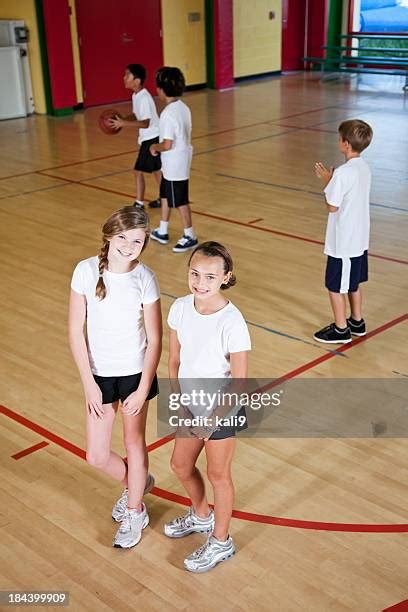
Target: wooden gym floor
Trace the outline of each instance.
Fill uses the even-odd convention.
[[[235,516],[231,528],[239,554],[206,575],[190,575],[182,569],[183,558],[203,540],[197,535],[176,542],[162,536],[162,523],[185,509],[185,494],[168,467],[172,443],[156,437],[156,401],[151,402],[147,431],[151,470],[156,476],[157,489],[146,498],[151,522],[137,548],[125,552],[110,546],[115,527],[110,519],[111,505],[121,488],[84,463],[84,415],[81,385],[67,345],[67,308],[70,277],[76,261],[97,254],[101,222],[115,209],[132,201],[136,133],[130,128],[111,138],[98,131],[97,118],[102,108],[92,108],[65,118],[33,117],[1,123],[0,220],[2,255],[0,260],[2,299],[0,349],[2,356],[2,379],[0,385],[3,506],[1,512],[2,589],[70,590],[72,610],[168,610],[379,611],[408,599],[408,449],[405,439],[240,439],[234,469],[236,486]],[[215,239],[231,247],[239,284],[228,294],[247,319],[253,343],[250,364],[251,377],[384,378],[399,380],[408,376],[407,280],[408,262],[408,118],[406,99],[401,91],[362,90],[346,81],[321,83],[313,77],[299,74],[274,79],[253,81],[226,92],[200,91],[185,95],[193,116],[194,156],[191,177],[191,195],[195,227],[200,240]],[[374,141],[365,154],[373,172],[370,280],[364,288],[366,318],[370,334],[337,352],[312,341],[313,331],[332,320],[323,281],[325,258],[321,250],[327,214],[313,167],[317,160],[337,165],[343,162],[337,150],[337,126],[342,120],[357,117],[367,121],[374,129]],[[165,317],[174,298],[186,294],[186,255],[174,255],[170,248],[152,243],[143,259],[158,274]],[[171,237],[176,242],[181,230],[177,215],[172,216]],[[166,376],[167,334],[158,374]],[[113,447],[122,453],[121,428],[117,423]],[[157,196],[153,180],[147,181],[147,196]],[[152,211],[152,226],[156,225],[160,212]]]

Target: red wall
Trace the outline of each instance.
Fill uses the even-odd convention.
[[[320,47],[326,44],[327,37],[328,17],[328,0],[310,0],[308,8],[308,20],[307,43],[307,55],[317,57],[324,57],[324,52]]]
[[[229,88],[234,86],[233,69],[233,9],[232,0],[213,0],[213,12],[214,18],[213,22],[214,44],[214,57],[215,89],[221,89]]]
[[[75,82],[74,66],[71,40],[69,7],[67,0],[43,0],[43,10],[49,69],[52,100],[53,109],[60,109],[68,107],[72,107],[77,104]]]

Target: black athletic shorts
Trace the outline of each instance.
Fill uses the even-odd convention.
[[[361,256],[349,258],[335,258],[328,255],[325,278],[325,286],[329,291],[337,293],[343,293],[354,292],[358,290],[359,284],[368,280],[368,254],[366,250]]]
[[[232,417],[232,424],[222,425],[210,436],[209,440],[220,440],[225,439],[236,436],[236,434],[248,428],[245,408],[241,407],[235,417]],[[242,425],[234,424],[235,419],[240,417],[245,417],[245,421]]]
[[[136,160],[134,168],[139,171],[143,172],[150,173],[161,170],[161,161],[160,154],[156,156],[151,155],[150,150],[150,146],[159,142],[159,137],[157,137],[152,139],[144,141],[141,143],[137,159]]]
[[[175,208],[181,206],[189,204],[189,180],[171,181],[167,180],[162,176],[160,187],[160,197],[167,199],[169,207]]]
[[[99,376],[94,374],[94,378],[102,392],[102,403],[106,404],[115,402],[119,400],[122,402],[132,393],[137,390],[141,380],[142,372],[135,374],[126,376],[108,377]],[[155,375],[149,392],[146,399],[149,400],[157,396],[159,391],[158,386],[157,376]]]

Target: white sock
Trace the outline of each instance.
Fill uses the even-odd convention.
[[[144,204],[143,200],[136,200],[138,199],[135,200],[137,204],[143,205]]]
[[[192,227],[188,227],[190,228],[184,228],[184,235],[194,240],[196,237],[196,236],[194,232]]]
[[[168,228],[169,222],[167,221],[163,221],[161,220],[160,222],[159,233],[163,235],[168,233]]]

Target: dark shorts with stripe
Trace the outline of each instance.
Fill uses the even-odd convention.
[[[220,440],[225,439],[236,436],[236,434],[248,428],[245,408],[242,406],[236,415],[237,418],[241,417],[245,417],[245,422],[241,425],[227,424],[229,425],[222,425],[210,436],[209,440]]]
[[[132,393],[137,390],[141,380],[142,372],[136,374],[125,376],[109,377],[99,376],[94,374],[94,378],[102,392],[102,403],[107,404],[115,402],[119,400],[122,402]],[[157,376],[155,375],[148,394],[145,400],[149,400],[157,396],[159,391],[158,386]]]
[[[169,207],[177,208],[177,207],[189,204],[189,180],[171,181],[166,179],[162,176],[160,187],[160,197],[167,199]]]
[[[138,156],[135,163],[134,169],[143,172],[150,173],[161,170],[161,161],[160,154],[156,156],[151,155],[150,150],[150,145],[159,143],[159,137],[157,137],[152,139],[144,141],[141,143],[139,151]]]
[[[325,278],[325,286],[329,291],[337,293],[343,293],[354,292],[358,290],[359,284],[368,280],[368,253],[366,250],[361,256],[349,258],[335,258],[328,255]]]

